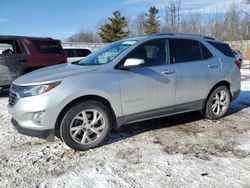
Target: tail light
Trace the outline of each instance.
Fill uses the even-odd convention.
[[[236,60],[235,63],[238,68],[241,69],[241,62],[238,60]]]

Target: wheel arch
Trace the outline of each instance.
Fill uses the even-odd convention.
[[[212,92],[217,88],[221,86],[226,86],[228,89],[230,93],[230,97],[232,101],[232,99],[231,86],[229,82],[225,80],[221,80],[223,81],[218,82],[212,87],[207,95],[206,99],[204,101],[203,105],[203,109],[205,109],[207,101]]]
[[[55,135],[60,137],[60,128],[61,122],[65,114],[68,110],[71,107],[80,102],[87,101],[95,101],[99,102],[105,106],[106,107],[107,107],[110,113],[111,117],[112,124],[112,128],[116,128],[117,127],[116,116],[114,111],[110,103],[106,98],[96,95],[86,95],[84,96],[83,96],[76,98],[68,103],[60,112],[57,118],[54,130],[55,131]]]

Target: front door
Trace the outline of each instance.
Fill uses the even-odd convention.
[[[146,119],[152,117],[161,116],[169,113],[173,113],[174,109],[175,101],[175,65],[170,64],[170,60],[168,40],[161,39],[157,39],[146,43],[138,47],[129,54],[126,59],[129,58],[136,58],[145,60],[145,65],[141,67],[137,68],[132,68],[128,70],[121,70],[120,75],[120,84],[122,104],[123,113],[125,122],[130,122],[141,119]]]

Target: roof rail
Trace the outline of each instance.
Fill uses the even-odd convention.
[[[22,36],[8,35],[0,35],[0,39],[7,39],[5,40],[11,39],[9,40],[16,39],[21,39],[25,38],[30,39],[46,39],[57,40],[50,37],[40,37],[26,36]]]
[[[159,33],[155,33],[151,35],[171,35],[172,36],[176,35],[179,36],[177,35],[182,36],[190,36],[199,37],[212,40],[217,40],[214,38],[209,36],[205,36],[193,34],[185,33],[170,32],[157,32]]]

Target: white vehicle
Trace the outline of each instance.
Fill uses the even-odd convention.
[[[67,62],[70,63],[76,62],[81,60],[85,58],[85,57],[93,52],[91,49],[84,47],[63,47],[64,50],[67,56]]]

